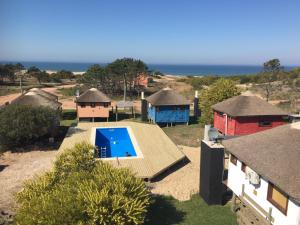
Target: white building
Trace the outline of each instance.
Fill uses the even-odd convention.
[[[228,168],[228,176],[227,185],[240,200],[248,205],[266,220],[268,224],[279,225],[300,225],[300,122],[295,123],[282,126],[265,131],[224,141],[223,143],[225,147],[226,151],[230,153],[230,158]]]

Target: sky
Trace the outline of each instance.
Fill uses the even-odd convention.
[[[284,65],[300,65],[300,0],[221,0],[147,0],[80,0],[0,0],[0,61],[35,61],[66,62],[111,62],[117,58],[130,57],[141,59],[147,63],[171,64],[248,65],[260,65],[271,58],[279,58]]]

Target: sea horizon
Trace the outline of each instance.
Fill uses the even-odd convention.
[[[158,71],[163,73],[167,75],[186,76],[225,76],[242,75],[246,75],[255,74],[263,70],[263,65],[227,65],[219,64],[221,65],[206,64],[208,65],[202,64],[159,64],[149,63],[147,65],[149,70],[154,71]],[[53,62],[31,61],[0,61],[0,64],[11,63],[22,63],[26,69],[32,66],[35,66],[42,70],[53,71],[63,70],[68,70],[74,72],[83,72],[87,70],[90,65],[97,64],[104,66],[109,63],[85,62]],[[283,66],[285,70],[289,71],[299,66],[293,66],[289,65],[287,66]]]

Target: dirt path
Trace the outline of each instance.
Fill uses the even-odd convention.
[[[165,177],[161,180],[157,182],[152,183],[151,185],[153,188],[151,192],[155,194],[170,195],[177,199],[181,201],[189,200],[191,195],[199,192],[200,165],[200,147],[195,148],[193,147],[182,146],[182,150],[187,157],[190,161],[189,163]]]
[[[13,94],[6,95],[4,96],[0,96],[0,105],[4,105],[6,102],[10,102],[22,94],[18,93],[15,93]]]
[[[5,152],[0,158],[0,211],[11,212],[11,208],[15,206],[14,198],[14,194],[21,190],[23,182],[31,178],[35,175],[47,170],[51,168],[54,159],[57,151],[30,151],[32,152],[18,153]]]

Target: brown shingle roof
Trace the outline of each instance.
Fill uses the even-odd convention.
[[[236,96],[214,105],[212,107],[215,111],[222,112],[234,117],[241,116],[256,116],[277,115],[287,115],[287,113],[275,106],[274,106],[267,102],[255,96],[245,96],[239,95],[241,96]]]
[[[171,89],[169,88],[165,88],[157,92],[146,98],[146,100],[150,103],[155,106],[170,105],[188,105],[190,104],[188,100],[187,100],[182,96],[177,93]]]
[[[83,102],[81,103],[88,102],[92,103],[99,102],[111,102],[111,99],[106,95],[97,89],[96,88],[92,88],[86,91],[82,94],[76,99],[76,102]]]
[[[32,91],[30,91],[20,96],[12,101],[11,104],[25,105],[36,106],[36,107],[41,106],[49,107],[55,110],[59,109],[60,108],[62,104],[59,102],[46,97],[41,95],[36,92]]]
[[[300,145],[300,122],[281,126],[272,129],[256,133],[223,141],[223,144],[227,150],[263,177],[277,186],[291,197],[300,202]]]

